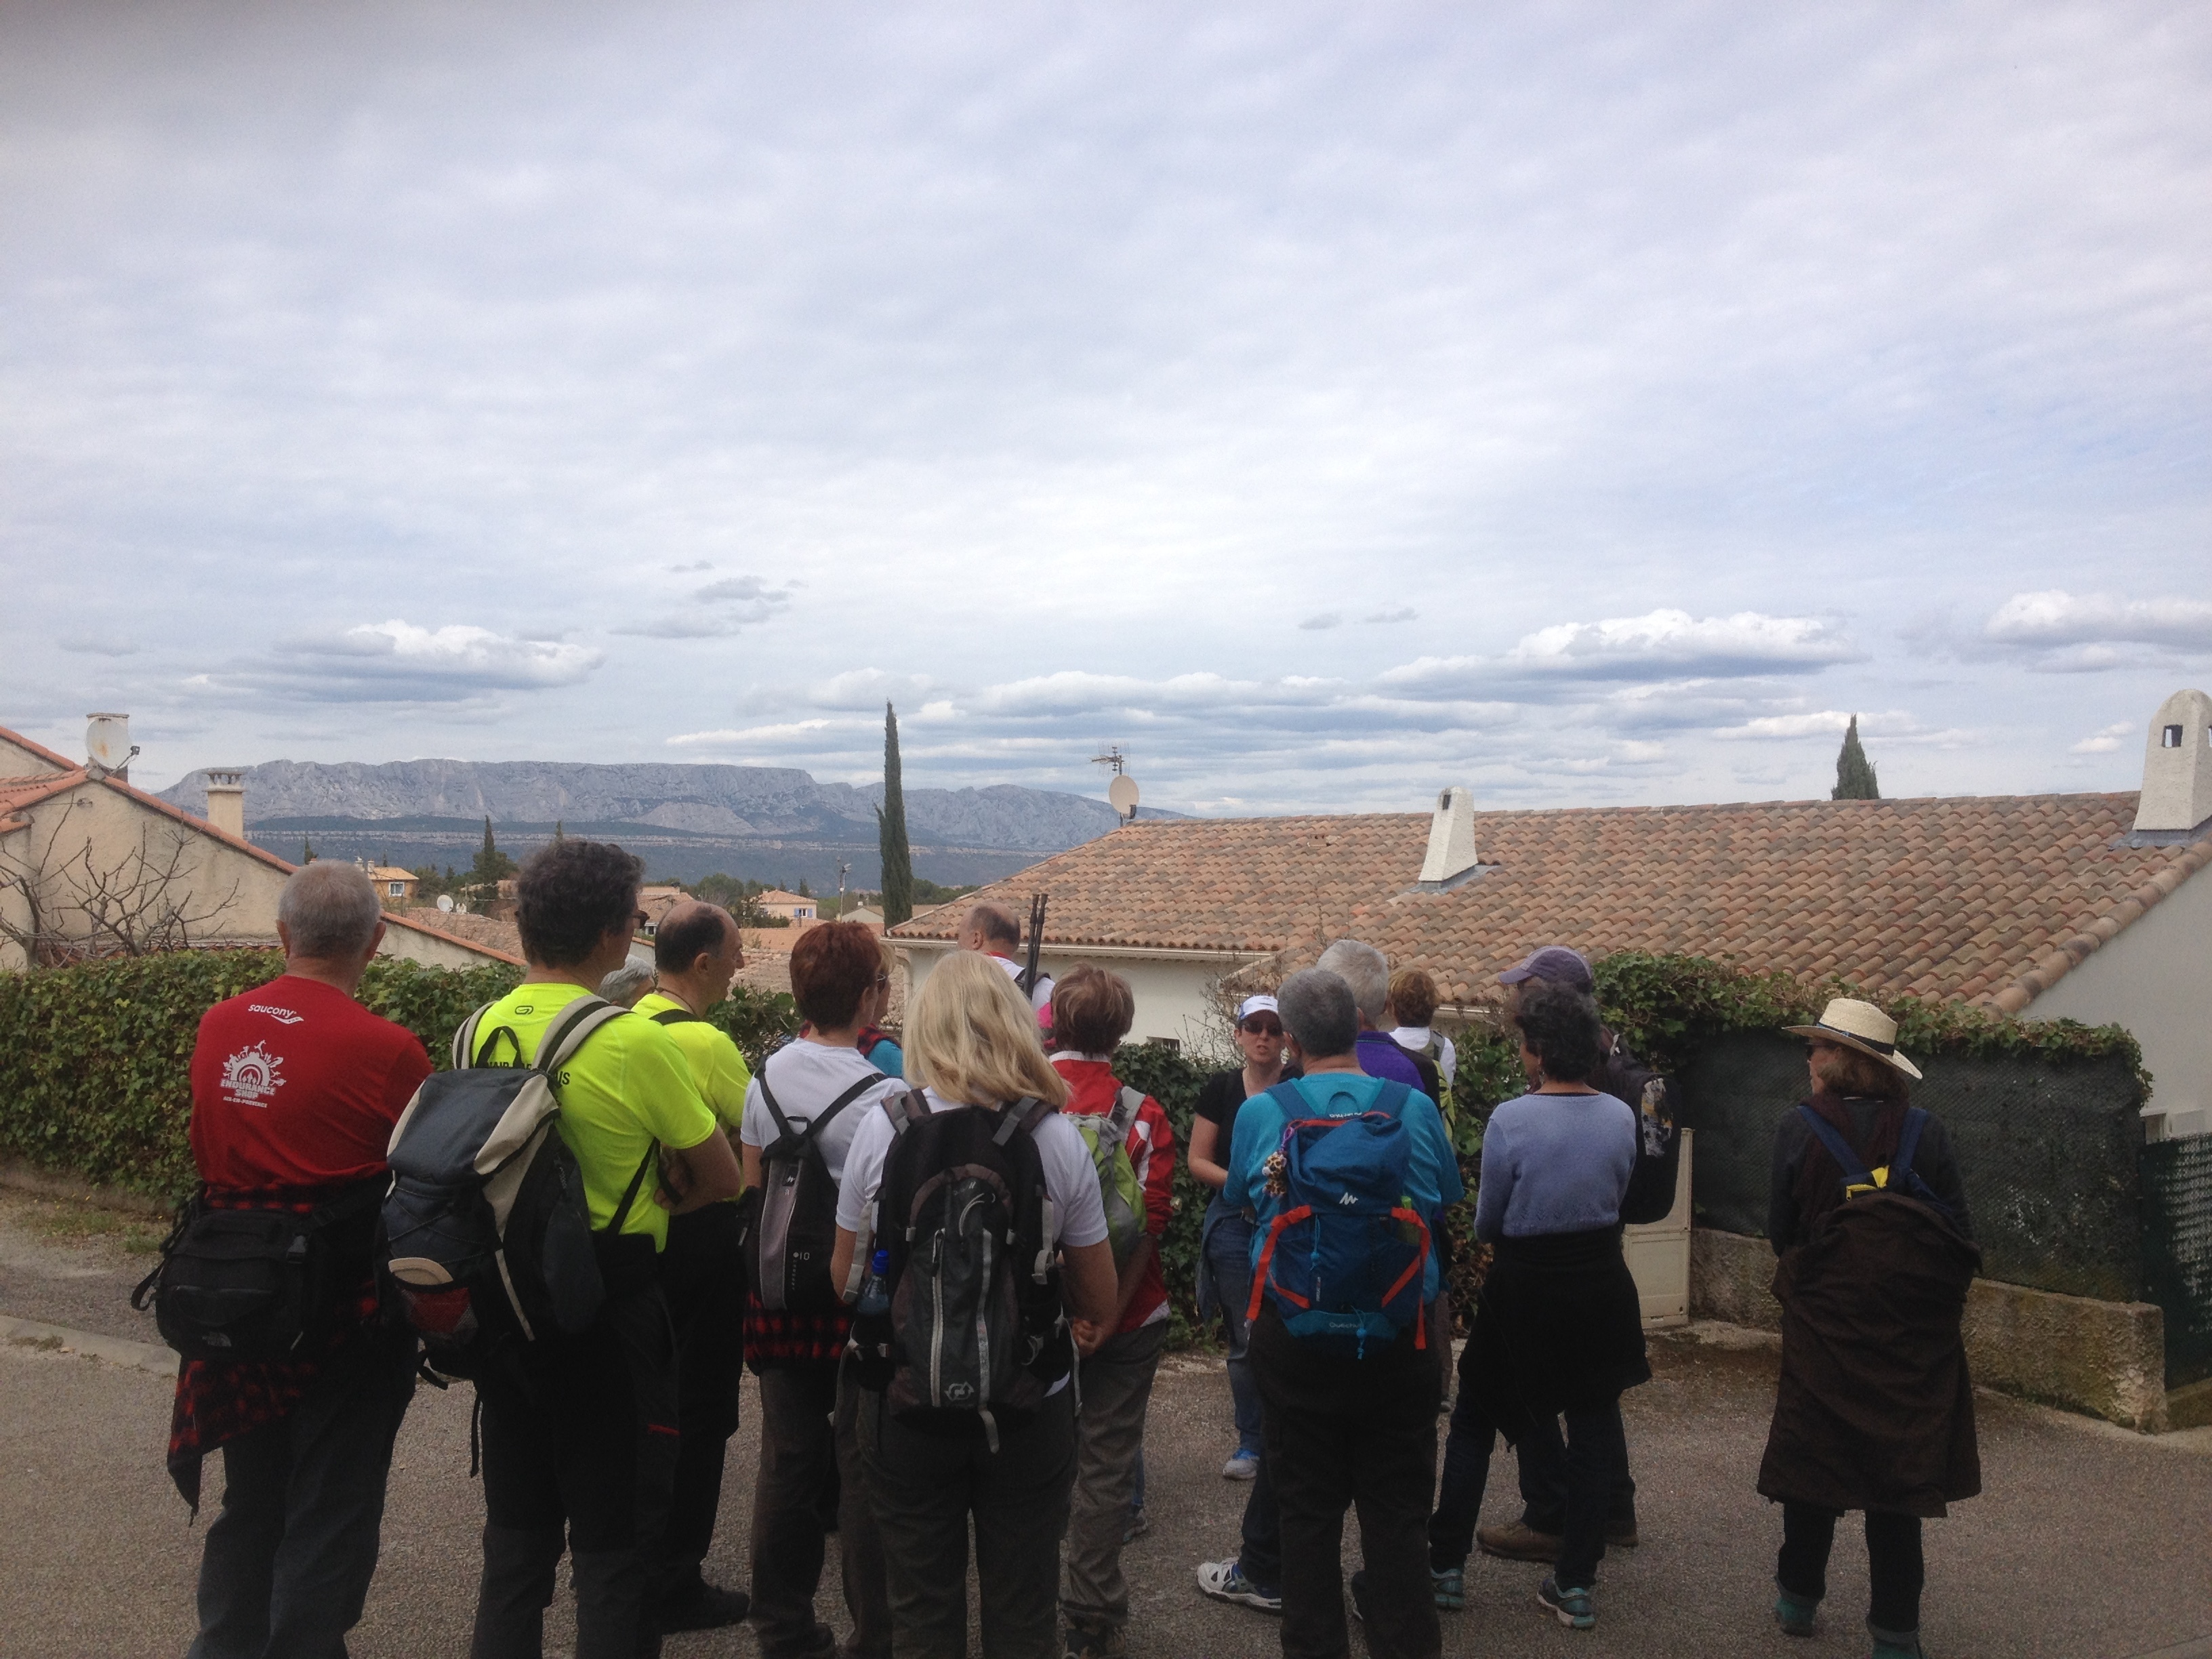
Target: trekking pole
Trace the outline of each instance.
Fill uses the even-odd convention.
[[[1041,946],[1048,895],[1040,891],[1033,896],[1030,920],[1030,934],[1024,984],[1024,994],[1033,999],[1041,975]]]

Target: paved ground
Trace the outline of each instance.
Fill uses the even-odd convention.
[[[2180,1645],[2196,1659],[2212,1631],[2212,1430],[2153,1440],[1987,1395],[1980,1404],[1987,1495],[1929,1528],[1927,1639],[1932,1655],[2121,1659]],[[1455,1656],[1656,1654],[1807,1659],[1863,1652],[1863,1550],[1839,1546],[1829,1619],[1813,1642],[1785,1643],[1765,1620],[1777,1518],[1751,1491],[1771,1395],[1770,1352],[1685,1336],[1656,1345],[1657,1381],[1630,1397],[1630,1431],[1647,1543],[1605,1564],[1597,1632],[1578,1637],[1540,1619],[1531,1601],[1540,1569],[1478,1559],[1465,1613],[1445,1616],[1446,1653]],[[176,1656],[189,1644],[198,1534],[161,1472],[169,1390],[161,1377],[48,1348],[0,1344],[0,1651],[11,1656]],[[1196,1562],[1231,1550],[1243,1491],[1218,1479],[1228,1402],[1218,1365],[1192,1360],[1164,1373],[1149,1432],[1154,1531],[1130,1550],[1137,1613],[1132,1650],[1145,1658],[1269,1656],[1279,1651],[1273,1620],[1204,1601],[1192,1583]],[[467,1472],[467,1394],[423,1390],[402,1434],[386,1523],[384,1559],[353,1651],[371,1656],[463,1652],[482,1504]],[[112,1304],[148,1258],[128,1253],[118,1232],[76,1237],[75,1212],[0,1195],[0,1313],[143,1338],[143,1322]],[[710,1574],[742,1584],[756,1425],[749,1397]],[[735,1632],[672,1639],[671,1657],[754,1652],[750,1635]],[[1492,1485],[1494,1516],[1510,1486],[1510,1462],[1502,1460]],[[548,1647],[558,1651],[568,1635],[558,1607]]]

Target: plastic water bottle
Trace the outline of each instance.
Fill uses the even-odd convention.
[[[890,1303],[887,1279],[890,1260],[888,1249],[878,1249],[872,1255],[868,1276],[865,1279],[856,1309],[859,1316],[864,1318],[882,1316],[888,1313]]]

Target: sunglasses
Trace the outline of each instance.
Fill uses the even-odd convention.
[[[650,925],[650,919],[647,913],[641,909],[634,911],[632,919],[634,926],[638,928],[642,928]]]
[[[1249,1033],[1273,1037],[1281,1037],[1284,1034],[1284,1026],[1273,1017],[1261,1015],[1250,1018],[1242,1023],[1242,1029]]]

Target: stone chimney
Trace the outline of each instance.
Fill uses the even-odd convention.
[[[1473,830],[1471,792],[1464,786],[1453,786],[1441,792],[1433,817],[1426,854],[1415,890],[1444,891],[1480,872],[1480,866]]]
[[[2201,690],[2179,690],[2163,702],[2151,724],[2148,739],[2142,786],[2134,829],[2136,833],[2186,835],[2212,823],[2212,699]]]
[[[206,817],[211,826],[240,840],[245,839],[243,769],[209,769],[206,773]]]
[[[139,750],[130,743],[128,714],[118,713],[95,713],[88,715],[86,744],[88,769],[95,777],[112,775],[127,783],[129,762]]]

